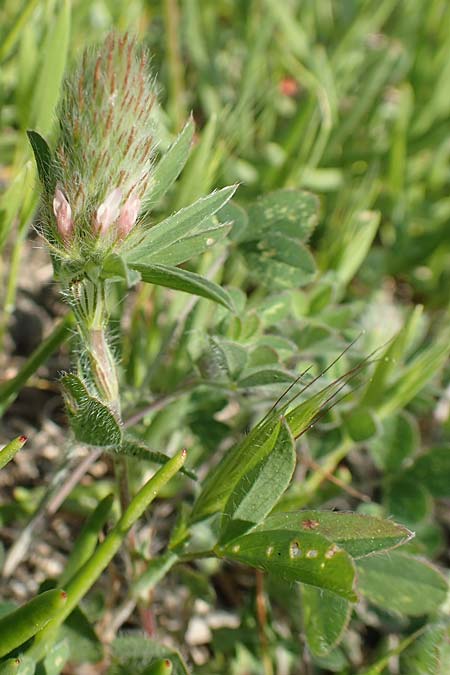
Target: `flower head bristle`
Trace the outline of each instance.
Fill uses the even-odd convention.
[[[47,239],[55,246],[62,245],[65,257],[86,257],[90,251],[108,250],[122,241],[135,226],[143,197],[147,191],[151,180],[152,156],[155,146],[151,113],[156,97],[154,82],[148,75],[146,54],[138,49],[135,40],[127,34],[120,36],[111,33],[97,51],[85,51],[78,68],[66,80],[58,113],[60,133],[54,159],[54,168],[57,185],[51,201],[46,205]]]

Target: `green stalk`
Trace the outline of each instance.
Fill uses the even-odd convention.
[[[127,509],[114,527],[92,556],[70,581],[66,587],[67,601],[61,612],[37,635],[34,643],[27,654],[37,661],[43,658],[51,642],[55,639],[58,628],[66,618],[80,602],[108,565],[121,546],[132,525],[137,521],[166,484],[179,470],[184,464],[186,457],[186,450],[181,450],[158,471],[139,491],[131,501]]]
[[[114,496],[111,493],[101,500],[84,525],[73,547],[62,574],[59,579],[59,586],[64,588],[70,580],[88,560],[94,552],[97,545],[100,531],[109,516],[114,500]]]
[[[26,382],[49,357],[69,336],[74,322],[74,316],[70,311],[55,327],[50,334],[31,355],[16,376],[0,385],[0,415],[2,415],[12,403]]]
[[[10,53],[21,34],[23,28],[26,24],[38,3],[39,0],[29,0],[28,4],[25,7],[19,14],[14,24],[6,37],[4,38],[2,46],[0,48],[0,62]]]

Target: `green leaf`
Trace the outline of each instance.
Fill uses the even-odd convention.
[[[76,663],[94,663],[100,661],[103,657],[104,653],[103,646],[90,623],[81,609],[76,607],[66,619],[60,630],[59,634],[61,638],[66,640],[69,648],[70,656],[70,661]]]
[[[269,385],[276,385],[282,383],[292,383],[295,379],[293,375],[280,367],[271,367],[263,368],[259,367],[249,368],[245,370],[238,382],[239,388],[247,388],[264,386]]]
[[[233,201],[230,201],[217,212],[216,216],[221,223],[230,223],[232,226],[230,234],[230,239],[234,241],[239,241],[247,226],[248,222],[248,217],[246,211],[240,206]]]
[[[377,433],[378,427],[372,411],[368,408],[358,406],[344,415],[344,423],[347,431],[351,439],[356,442],[359,442],[367,440],[373,437]]]
[[[71,426],[79,442],[102,447],[109,446],[120,446],[122,439],[122,430],[112,411],[98,399],[90,395],[86,387],[80,379],[72,374],[67,374],[61,380],[63,386],[67,412]]]
[[[43,661],[43,666],[45,675],[59,675],[62,671],[70,655],[70,649],[67,641],[63,639],[50,647]]]
[[[249,471],[243,475],[232,491],[225,506],[221,524],[221,542],[226,543],[261,521],[270,512],[290,483],[296,465],[296,456],[293,438],[285,421],[281,420],[279,432],[272,451]]]
[[[387,555],[378,555],[357,562],[358,578],[358,588],[372,603],[390,612],[402,614],[409,616],[419,616],[437,611],[440,605],[445,601],[448,590],[448,585],[441,573],[430,564],[403,553],[395,551]]]
[[[195,127],[192,118],[186,124],[183,129],[163,156],[154,170],[153,177],[153,182],[148,197],[149,201],[153,204],[159,201],[166,193],[176,180],[183,169],[188,159],[194,131]]]
[[[187,261],[199,255],[212,248],[213,246],[226,237],[230,229],[230,224],[217,224],[213,218],[206,220],[200,232],[195,232],[185,236],[167,247],[148,254],[145,260],[146,263],[158,263],[170,265],[178,265]]]
[[[59,97],[60,89],[65,70],[70,34],[71,13],[69,0],[62,0],[55,21],[49,26],[41,52],[43,56],[43,61],[35,88],[35,97],[33,101],[33,118],[35,125],[42,133],[47,134],[53,126],[54,112]]]
[[[163,645],[158,641],[139,635],[126,635],[118,637],[114,640],[111,646],[112,654],[111,653],[112,666],[108,671],[108,675],[144,675],[144,671],[156,659],[168,658],[172,662],[173,668],[173,675],[190,675],[182,656],[176,651]]]
[[[297,581],[326,589],[354,603],[358,599],[354,591],[355,572],[352,560],[348,554],[324,537],[312,532],[294,534],[288,530],[272,529],[273,530],[254,531],[237,538],[225,546],[218,546],[214,549],[217,555],[246,564],[276,575],[289,581]]]
[[[391,480],[387,479],[384,497],[385,509],[387,513],[403,522],[410,524],[415,524],[426,518],[432,508],[432,500],[427,490],[419,483],[414,479],[410,478],[407,473],[395,476]]]
[[[256,242],[241,245],[240,249],[245,258],[250,275],[258,280],[269,288],[292,288],[303,286],[311,282],[316,273],[316,265],[312,255],[303,243],[282,233],[276,231],[267,233]]]
[[[161,259],[163,250],[167,254],[172,245],[180,246],[180,241],[194,234],[200,234],[205,230],[211,230],[211,217],[233,196],[237,186],[231,186],[215,192],[206,197],[200,199],[193,204],[183,209],[161,222],[143,232],[131,233],[127,240],[128,246],[123,249],[123,256],[126,262],[132,266],[136,263],[147,263],[156,258]]]
[[[424,485],[435,498],[445,498],[450,497],[450,447],[446,445],[435,447],[418,457],[414,464],[407,474],[410,479],[415,482]]]
[[[299,190],[281,189],[260,197],[248,210],[248,225],[243,231],[240,242],[258,240],[268,233],[275,232],[288,237],[302,241],[306,241],[312,233],[317,223],[319,204],[317,197],[310,193]]]
[[[219,370],[225,370],[231,379],[237,379],[245,366],[247,359],[247,350],[241,345],[235,342],[228,340],[224,340],[217,337],[210,337],[211,352],[207,356],[208,360],[212,360]]]
[[[177,208],[183,207],[192,201],[208,193],[211,188],[217,172],[217,165],[223,157],[224,153],[224,147],[222,143],[217,143],[217,133],[218,119],[217,115],[213,113],[209,117],[205,125],[203,126],[197,142],[190,155],[189,160],[178,185],[175,203]]]
[[[448,625],[428,625],[423,633],[403,651],[400,656],[400,672],[409,675],[445,675],[450,662],[448,658],[450,651]]]
[[[303,622],[306,640],[309,649],[314,656],[322,657],[327,655],[340,641],[349,622],[351,614],[351,606],[349,602],[334,593],[311,586],[301,584]]]
[[[113,280],[122,280],[126,282],[128,288],[130,288],[137,284],[141,279],[141,275],[135,270],[130,268],[122,257],[116,254],[111,254],[104,260],[102,270],[102,278]]]
[[[338,282],[344,286],[348,284],[354,276],[365,259],[368,253],[378,229],[381,218],[381,212],[365,210],[357,213],[352,218],[346,235],[339,248],[339,254],[333,264]]]
[[[450,334],[448,330],[443,330],[430,345],[421,351],[416,357],[401,370],[397,379],[390,389],[385,394],[383,401],[380,405],[379,412],[382,417],[391,414],[401,408],[406,406],[414,397],[437,372],[445,362],[448,357],[450,349]]]
[[[405,411],[400,411],[396,414],[388,417],[382,420],[381,425],[381,432],[369,442],[369,448],[374,459],[379,468],[383,469],[387,472],[394,472],[399,470],[405,461],[414,454],[419,444],[419,432],[415,418]]]
[[[411,312],[406,322],[390,343],[389,343],[379,359],[362,398],[361,405],[373,406],[381,403],[386,390],[388,381],[391,373],[398,369],[398,365],[403,362],[408,348],[417,331],[418,325],[422,317],[423,307],[418,305]]]
[[[234,311],[232,299],[226,290],[208,279],[197,274],[183,269],[166,265],[154,264],[143,264],[131,263],[132,268],[138,272],[144,282],[167,287],[209,299],[222,305],[231,311]]]
[[[350,513],[337,513],[330,511],[304,510],[295,512],[271,514],[256,530],[263,530],[282,529],[298,533],[300,537],[303,532],[313,532],[325,537],[343,549],[353,557],[358,558],[377,552],[393,548],[407,542],[413,535],[408,529],[389,520],[385,520],[370,516]]]
[[[52,158],[50,149],[45,139],[37,132],[33,130],[28,130],[27,133],[34,155],[40,181],[46,193],[51,195],[54,191],[55,185],[55,179],[52,173]]]

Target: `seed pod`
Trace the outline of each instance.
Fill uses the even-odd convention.
[[[0,618],[0,657],[3,657],[32,637],[54,618],[66,602],[67,594],[60,589],[52,589],[37,596],[24,605],[12,612]]]

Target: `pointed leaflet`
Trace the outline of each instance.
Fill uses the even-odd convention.
[[[151,265],[134,263],[130,266],[141,275],[142,281],[171,288],[195,295],[207,298],[224,306],[231,311],[234,311],[232,299],[228,293],[218,285],[211,281],[195,273],[175,267],[165,265],[153,264]]]
[[[76,437],[80,442],[101,447],[110,446],[120,446],[122,439],[122,430],[112,411],[98,399],[90,395],[82,381],[73,374],[67,374],[62,379],[67,412],[71,425]]]
[[[283,529],[300,534],[304,532],[313,532],[324,536],[356,558],[362,557],[378,551],[391,549],[407,542],[414,535],[408,529],[389,520],[383,520],[375,517],[349,513],[337,513],[330,511],[306,510],[287,513],[277,513],[269,516],[256,530],[264,530]]]
[[[199,255],[212,248],[218,242],[225,238],[231,228],[231,224],[217,224],[214,216],[205,222],[200,231],[196,231],[187,235],[176,242],[170,244],[166,248],[158,249],[154,253],[150,253],[146,256],[145,263],[158,263],[174,265],[178,265],[189,260],[194,257]]]
[[[331,592],[308,585],[302,584],[301,588],[303,623],[307,645],[312,654],[319,657],[325,656],[339,643],[342,638],[351,616],[351,606],[348,601]]]
[[[216,546],[215,551],[218,556],[238,561],[276,575],[289,581],[297,581],[326,589],[352,602],[356,601],[357,597],[354,591],[355,573],[353,562],[348,554],[324,537],[314,533],[304,533],[297,535],[287,530],[254,531],[237,538],[224,546]]]
[[[232,196],[236,190],[236,186],[231,186],[215,192],[206,197],[200,199],[193,204],[183,209],[161,222],[143,232],[138,230],[131,233],[127,240],[128,244],[124,249],[123,256],[126,262],[131,265],[135,263],[147,263],[149,256],[155,256],[164,249],[168,249],[173,244],[179,244],[180,240],[188,236],[210,228],[211,224],[210,219]]]
[[[221,525],[221,542],[223,543],[231,540],[261,521],[271,510],[288,486],[295,468],[296,457],[293,439],[285,420],[281,420],[279,431],[275,444],[271,452],[267,455],[250,471],[243,475],[232,491],[225,507]]]
[[[45,139],[37,132],[33,130],[28,130],[27,134],[33,151],[40,180],[45,191],[49,194],[53,194],[56,182],[51,171],[52,159],[50,149]]]
[[[194,124],[191,118],[158,163],[154,171],[152,185],[150,189],[149,200],[154,203],[161,199],[178,177],[184,167],[189,156],[194,130]]]

